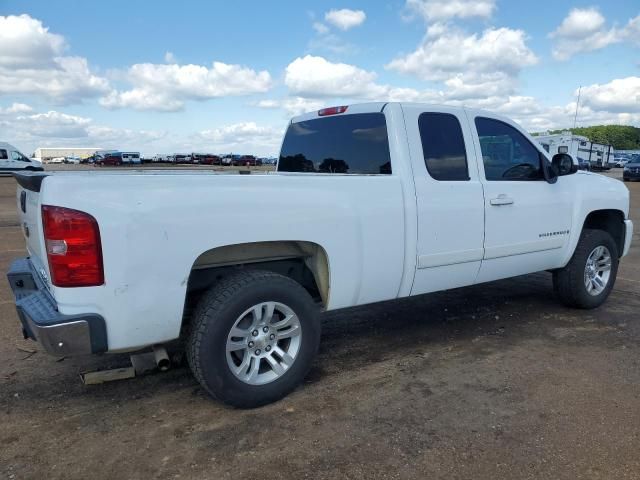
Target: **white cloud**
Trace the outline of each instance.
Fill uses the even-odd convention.
[[[605,23],[605,19],[596,8],[580,9],[576,8],[571,10],[569,14],[563,21],[553,34],[555,36],[578,39],[582,39],[600,31]]]
[[[572,9],[555,31],[548,35],[555,41],[552,50],[553,58],[562,61],[567,60],[576,54],[598,50],[617,43],[627,41],[640,46],[640,15],[630,19],[624,27],[607,27],[605,18],[595,7],[581,9],[577,8]]]
[[[93,125],[87,126],[87,135],[91,143],[101,145],[105,148],[117,148],[137,151],[141,150],[145,151],[151,147],[156,143],[167,140],[168,132],[147,130],[138,130],[123,128],[115,128],[107,126]]]
[[[92,119],[63,113],[55,111],[50,111],[45,113],[40,113],[29,115],[19,115],[12,120],[12,129],[26,131],[31,136],[40,137],[63,138],[75,138],[88,137],[87,129]]]
[[[0,129],[7,139],[23,148],[23,152],[33,152],[37,147],[54,146],[94,146],[98,145],[102,148],[110,148],[128,150],[156,150],[156,146],[160,147],[169,145],[174,139],[166,132],[116,128],[100,125],[95,125],[91,118],[68,114],[52,110],[44,113],[24,114],[26,104],[14,104],[13,106],[0,111]],[[161,147],[158,151],[164,151]]]
[[[190,140],[190,147],[202,150],[211,151],[220,153],[227,152],[242,153],[262,155],[272,155],[278,152],[283,136],[285,125],[277,127],[259,125],[254,122],[243,122],[204,130],[192,136]]]
[[[48,112],[29,114],[20,113],[26,106],[22,104],[15,104],[10,107],[0,109],[0,129],[3,133],[4,138],[9,139],[26,153],[32,152],[39,147],[98,146],[103,148],[138,151],[148,154],[161,153],[200,151],[207,151],[220,153],[231,152],[265,155],[274,155],[278,151],[286,125],[284,121],[276,127],[256,124],[255,122],[245,122],[220,126],[188,135],[177,135],[166,131],[117,128],[106,125],[97,124],[90,118],[65,113],[53,110]]]
[[[61,35],[50,33],[48,28],[44,27],[40,21],[32,18],[28,15],[24,14],[19,16],[0,16],[0,66],[15,68],[42,68],[43,66],[54,67],[53,58],[61,55],[65,49],[65,41]]]
[[[360,25],[366,20],[366,15],[364,11],[360,10],[341,9],[339,10],[333,9],[325,13],[325,21],[335,27],[345,31]]]
[[[0,115],[7,115],[24,113],[28,113],[34,110],[32,107],[23,103],[14,102],[13,104],[8,107],[4,108],[0,107]]]
[[[133,87],[129,90],[111,92],[99,101],[106,108],[131,108],[142,110],[175,111],[182,109],[186,100],[203,100],[227,96],[236,96],[264,92],[270,89],[272,82],[270,74],[266,71],[257,72],[247,67],[214,62],[210,68],[201,65],[151,64],[135,64],[129,68],[126,77]]]
[[[440,23],[435,23],[429,27],[423,41],[414,52],[392,60],[385,68],[417,77],[422,80],[443,82],[446,87],[445,99],[465,99],[514,93],[519,73],[523,68],[537,64],[538,60],[534,53],[527,47],[525,33],[521,30],[515,30],[507,28],[489,28],[480,35],[476,34],[469,35]]]
[[[543,104],[540,100],[530,96],[521,96],[517,95],[505,96],[497,96],[484,97],[460,102],[447,102],[456,105],[465,105],[469,107],[484,109],[507,116],[521,124],[530,131],[537,132],[552,129],[567,128],[572,126],[576,107],[575,100],[564,105],[556,105],[548,106]],[[595,107],[581,100],[577,115],[578,126],[584,126],[604,124],[613,124],[640,125],[640,112],[629,108],[625,111],[617,111],[603,106]]]
[[[442,89],[420,89],[399,87],[378,83],[375,72],[365,70],[354,65],[331,62],[322,57],[308,55],[296,59],[290,63],[285,72],[285,83],[289,88],[290,96],[277,100],[263,100],[255,105],[264,108],[281,108],[290,116],[332,105],[353,103],[360,101],[387,101],[439,103],[485,109],[509,116],[533,131],[570,127],[575,109],[574,101],[563,106],[546,106],[534,97],[516,94],[516,75],[521,65],[534,62],[536,58],[524,47],[523,62],[499,65],[503,70],[492,71],[476,58],[488,62],[492,57],[508,53],[500,44],[483,57],[471,51],[472,60],[468,60],[474,77],[467,72],[455,72],[455,68],[438,64],[439,71],[434,67],[433,80],[442,82]],[[578,118],[581,125],[608,122],[634,124],[640,123],[640,77],[630,77],[623,79],[617,79],[603,85],[592,85],[584,88]]]
[[[292,97],[287,97],[279,100],[273,99],[261,100],[255,105],[261,108],[272,109],[283,109],[286,113],[287,117],[295,116],[303,113],[321,109],[326,105],[326,100],[312,99],[296,96]]]
[[[444,93],[433,90],[418,90],[411,88],[394,87],[389,85],[377,83],[375,72],[368,71],[350,64],[331,62],[320,56],[308,55],[304,57],[298,57],[288,65],[285,71],[285,84],[288,88],[290,96],[277,100],[272,99],[259,101],[256,105],[263,108],[281,108],[290,116],[319,109],[336,102],[377,101],[413,101],[430,102],[443,101],[447,98]]]
[[[497,74],[509,76],[516,76],[522,68],[536,64],[538,60],[536,56],[525,44],[525,31],[506,28],[491,28],[484,31],[480,37],[476,34],[466,35],[462,32],[454,30],[430,30],[423,42],[413,53],[392,60],[385,68],[402,73],[413,75],[423,80],[445,81],[455,74],[468,81],[482,75],[491,77]]]
[[[566,60],[578,53],[596,50],[618,42],[622,39],[621,33],[617,28],[605,29],[605,19],[597,9],[593,8],[580,9],[576,8],[571,10],[556,30],[549,35],[555,42],[552,51],[553,57],[558,60]]]
[[[329,27],[328,27],[324,24],[320,22],[314,22],[312,25],[313,29],[320,35],[323,35],[328,33],[329,31]]]
[[[50,99],[56,103],[65,103],[78,102],[87,97],[95,97],[107,91],[108,87],[107,80],[92,73],[86,60],[81,57],[65,56],[66,44],[61,35],[51,33],[40,21],[27,15],[18,16],[0,16],[0,94],[28,94],[39,95]]]
[[[629,20],[622,33],[623,38],[639,46],[640,46],[640,15],[639,15]]]
[[[495,8],[495,0],[406,0],[406,9],[413,15],[421,15],[427,22],[438,21],[445,21],[456,17],[461,18],[479,17],[484,18],[490,18]]]
[[[166,63],[173,64],[177,63],[177,60],[175,56],[172,52],[168,51],[166,53],[165,51],[164,59]]]
[[[217,143],[241,142],[247,139],[264,138],[271,138],[274,134],[278,134],[282,131],[271,127],[258,125],[254,122],[242,122],[221,127],[201,131],[199,134],[202,137]]]
[[[633,76],[628,78],[615,79],[608,83],[604,84],[594,84],[582,88],[581,93],[581,103],[586,106],[597,111],[605,111],[619,113],[629,112],[640,113],[640,77]]]
[[[382,95],[385,90],[375,83],[376,74],[346,63],[333,63],[320,56],[307,55],[303,57],[298,57],[285,68],[285,84],[293,95],[304,97],[353,97],[357,98],[374,96],[378,94]]]

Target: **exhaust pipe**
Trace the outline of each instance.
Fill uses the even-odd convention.
[[[153,350],[154,358],[157,366],[160,371],[167,371],[171,366],[171,362],[168,355],[167,351],[164,347],[159,345],[154,345]]]

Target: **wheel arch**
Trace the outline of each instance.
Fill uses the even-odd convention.
[[[625,216],[621,210],[613,209],[602,209],[592,211],[586,216],[583,225],[583,229],[596,229],[608,232],[613,238],[618,249],[618,255],[622,255],[624,247],[625,233],[625,226],[624,222]]]
[[[185,319],[189,316],[202,292],[207,290],[218,281],[239,269],[248,268],[272,271],[289,277],[301,284],[322,306],[327,306],[330,298],[330,266],[328,254],[322,246],[314,242],[291,240],[252,242],[234,244],[216,247],[202,252],[195,260],[189,273],[184,311]]]

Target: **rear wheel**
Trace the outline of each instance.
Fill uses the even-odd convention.
[[[595,308],[601,305],[608,297],[614,285],[617,273],[619,259],[617,246],[613,238],[608,232],[601,230],[584,229],[573,256],[567,266],[553,273],[554,290],[561,301],[568,306],[587,309]]]
[[[320,327],[317,307],[308,292],[296,282],[287,277],[267,271],[241,271],[222,280],[208,291],[201,299],[194,314],[192,328],[187,345],[187,357],[195,377],[211,395],[233,406],[248,408],[260,406],[280,399],[296,387],[307,373],[317,352],[320,336]]]

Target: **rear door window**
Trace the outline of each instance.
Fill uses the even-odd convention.
[[[0,149],[0,160],[6,160],[8,159],[7,150],[5,149]]]
[[[288,128],[283,144],[278,165],[278,171],[289,172],[306,172],[352,174],[392,174],[386,122],[384,113],[362,113],[334,116],[293,123]]]
[[[457,118],[453,115],[445,113],[421,113],[418,120],[425,164],[431,177],[440,181],[465,181],[469,180],[466,152],[461,126]]]

